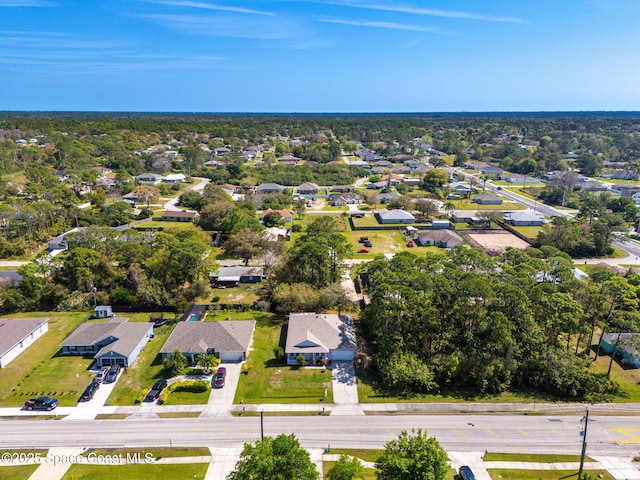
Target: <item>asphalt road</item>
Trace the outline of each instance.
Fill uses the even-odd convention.
[[[580,453],[581,441],[581,416],[575,416],[471,415],[403,416],[327,417],[264,417],[265,435],[271,436],[283,433],[294,433],[306,448],[340,447],[351,448],[382,448],[385,442],[396,437],[400,431],[421,427],[436,437],[445,449],[453,451],[484,451],[547,453]],[[118,420],[32,421],[0,421],[0,448],[15,447],[135,447],[217,445],[227,447],[236,447],[260,437],[260,417],[214,417],[210,418],[180,418],[172,419],[142,418]],[[588,430],[588,453],[592,455],[625,456],[637,456],[640,451],[640,417],[604,416],[591,416]]]

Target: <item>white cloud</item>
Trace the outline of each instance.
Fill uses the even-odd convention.
[[[365,27],[379,28],[412,31],[428,33],[436,33],[443,34],[444,32],[435,28],[417,25],[404,24],[392,22],[364,21],[345,19],[320,19],[319,22],[327,23],[347,25]]]
[[[159,14],[149,14],[147,15],[138,15],[138,17],[154,21],[164,26],[188,33],[217,37],[222,37],[269,40],[274,40],[294,38],[299,36],[299,26],[296,22],[292,22],[281,19],[276,22],[271,19],[250,18],[246,19],[228,16],[179,15]]]
[[[355,1],[325,0],[304,0],[313,3],[317,3],[364,9],[402,13],[448,18],[494,22],[517,23],[517,24],[528,23],[524,20],[517,17],[507,17],[452,10],[445,10],[408,6],[391,3],[370,3]]]
[[[151,3],[170,6],[188,7],[199,9],[221,11],[244,14],[268,16],[275,16],[275,13],[239,7],[225,6],[187,0],[142,0]]]

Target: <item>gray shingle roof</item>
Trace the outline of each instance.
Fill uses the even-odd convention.
[[[285,353],[303,353],[328,352],[335,349],[357,349],[357,344],[352,319],[347,316],[340,316],[333,314],[299,313],[290,313]]]
[[[379,217],[383,219],[411,220],[415,220],[415,218],[412,214],[408,212],[403,210],[397,209],[391,210],[383,209],[378,212]]]
[[[11,319],[0,319],[0,356],[2,356],[42,325],[48,322],[48,318],[13,318]]]
[[[205,354],[209,348],[217,352],[224,352],[247,351],[250,345],[256,321],[252,320],[244,321],[188,322],[179,322],[161,349],[160,354],[168,354],[178,350],[184,353]]]
[[[128,357],[153,327],[150,323],[129,323],[125,319],[115,318],[107,322],[97,323],[86,323],[79,326],[60,346],[86,346],[105,343],[112,339],[112,341],[103,347],[95,357],[101,356],[111,351],[113,351]]]

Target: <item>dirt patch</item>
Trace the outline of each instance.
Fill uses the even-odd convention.
[[[509,247],[520,249],[525,249],[530,246],[527,242],[508,232],[504,231],[499,232],[483,233],[476,232],[470,233],[462,233],[469,243],[473,246],[484,249],[488,253],[492,255],[499,255],[502,253]]]

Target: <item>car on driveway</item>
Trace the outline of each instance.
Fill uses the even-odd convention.
[[[158,379],[154,384],[149,392],[145,398],[144,402],[150,402],[154,401],[158,399],[161,393],[166,387],[168,383],[166,379]]]
[[[212,380],[212,386],[215,388],[223,388],[225,384],[225,377],[221,375],[216,375]]]
[[[119,365],[112,365],[109,370],[105,378],[104,382],[107,383],[112,383],[116,381],[121,368],[121,366]]]
[[[81,401],[87,401],[93,399],[94,396],[96,391],[97,391],[100,386],[100,384],[96,382],[92,382],[91,384],[87,386],[81,397]]]
[[[219,367],[217,370],[216,377],[221,376],[224,378],[226,377],[226,368],[224,367]]]
[[[59,405],[57,399],[45,396],[37,397],[37,398],[26,401],[24,407],[28,410],[45,410],[50,411],[54,409]]]
[[[96,374],[94,378],[93,382],[99,383],[103,382],[110,368],[105,366],[106,367],[101,367],[99,371]]]

